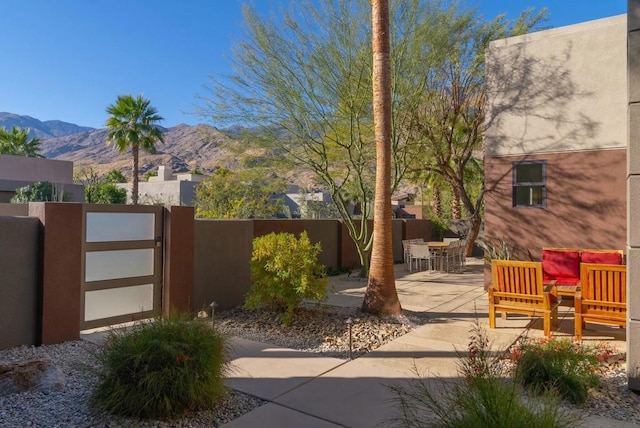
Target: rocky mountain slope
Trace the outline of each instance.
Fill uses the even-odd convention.
[[[165,130],[164,135],[165,144],[157,143],[155,155],[140,151],[140,170],[142,174],[161,165],[171,167],[174,172],[186,172],[197,168],[206,173],[211,172],[218,166],[235,167],[236,157],[231,149],[240,144],[213,127],[202,125],[191,126],[182,124]],[[54,138],[43,139],[41,145],[43,155],[48,158],[73,161],[77,169],[90,167],[100,175],[114,169],[120,169],[125,175],[130,176],[132,161],[130,151],[121,154],[113,145],[106,145],[107,129],[97,129],[91,131]]]
[[[214,127],[202,124],[193,126],[183,124],[170,128],[162,128],[165,144],[156,144],[156,154],[150,154],[140,150],[139,167],[141,176],[161,165],[171,168],[174,173],[198,170],[205,174],[210,174],[220,167],[232,168],[264,165],[276,156],[267,154],[262,150],[248,147],[239,137],[248,129],[236,127],[225,130],[219,130]],[[131,152],[121,153],[113,147],[106,144],[107,130],[84,127],[61,121],[43,121],[27,116],[22,116],[10,113],[0,113],[0,126],[6,126],[9,130],[12,126],[29,127],[34,135],[41,139],[41,152],[46,158],[73,161],[75,171],[90,169],[99,175],[104,175],[114,169],[119,170],[127,177],[131,177],[132,163]],[[313,173],[290,167],[287,171],[275,171],[276,175],[281,176],[290,183],[309,188],[316,188]]]
[[[121,153],[114,147],[106,145],[107,130],[80,126],[70,123],[55,120],[49,121],[41,121],[32,117],[10,113],[0,113],[0,125],[10,129],[14,126],[31,129],[32,135],[41,139],[41,152],[46,158],[73,161],[75,169],[90,168],[100,175],[114,169],[120,170],[127,176],[131,175],[132,161],[131,152]],[[140,151],[140,173],[143,174],[161,165],[171,167],[174,172],[185,172],[198,169],[205,173],[211,173],[218,167],[236,168],[238,162],[246,153],[241,148],[242,144],[238,140],[228,137],[227,134],[207,125],[197,125],[193,126],[182,124],[171,128],[162,128],[165,144],[158,143],[154,155]]]
[[[31,129],[31,135],[42,139],[47,138],[53,138],[90,131],[95,129],[90,127],[79,126],[74,124],[57,120],[41,121],[32,117],[4,112],[0,112],[0,127],[5,127],[10,130],[14,126]]]

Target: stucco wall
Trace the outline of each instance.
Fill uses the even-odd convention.
[[[539,259],[542,246],[625,249],[626,242],[626,149],[540,154],[528,156],[489,157],[485,159],[485,180],[487,184],[487,192],[485,198],[485,233],[488,240],[503,240],[518,250],[514,256],[521,259]],[[513,208],[512,203],[512,162],[524,160],[547,160],[547,199],[545,208],[521,207]]]
[[[170,205],[192,206],[195,195],[195,188],[200,183],[192,181],[188,181],[170,180],[172,181],[139,182],[139,199],[140,203],[150,205],[159,204]],[[127,197],[130,202],[131,198],[131,183],[121,183],[116,186],[127,191]]]
[[[197,311],[203,309],[210,310],[209,306],[214,300],[218,305],[217,309],[221,310],[231,308],[243,303],[244,297],[250,286],[250,274],[249,263],[251,256],[254,228],[252,220],[239,220],[235,221],[221,220],[196,220],[194,227],[194,276],[192,308]]]
[[[0,155],[0,179],[6,180],[25,181],[29,182],[46,181],[58,184],[73,184],[73,162],[48,159],[8,155]]]
[[[318,258],[319,262],[325,266],[335,268],[339,266],[338,242],[339,242],[339,222],[336,220],[302,220],[304,229],[307,233],[310,240],[313,243],[319,242],[323,248]]]
[[[0,202],[0,215],[9,216],[28,216],[28,204],[18,204],[4,203]]]
[[[40,240],[40,222],[34,218],[0,217],[0,273],[0,327],[0,350],[21,345],[39,345],[39,309],[38,305],[40,289],[38,283]]]
[[[491,42],[487,54],[487,85],[488,90],[487,129],[485,136],[486,155],[493,156],[626,147],[627,137],[626,111],[627,87],[626,46],[626,15],[613,17]]]

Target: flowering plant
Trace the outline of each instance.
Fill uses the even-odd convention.
[[[606,343],[592,345],[579,341],[567,339],[552,338],[524,339],[510,349],[510,358],[513,365],[513,373],[515,380],[534,393],[552,393],[570,401],[575,404],[580,404],[586,401],[589,389],[600,386],[600,375],[605,368],[611,356],[615,354],[615,349]]]

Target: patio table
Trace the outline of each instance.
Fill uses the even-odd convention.
[[[439,270],[444,272],[444,260],[448,246],[449,246],[449,242],[437,241],[430,241],[426,243],[431,251],[432,249],[435,254],[435,258],[436,256],[439,260]]]

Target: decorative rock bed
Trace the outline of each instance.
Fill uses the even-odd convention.
[[[124,419],[95,411],[88,404],[91,391],[97,381],[94,355],[98,346],[86,341],[76,341],[62,344],[38,347],[21,347],[0,351],[0,365],[38,358],[49,358],[64,375],[66,386],[46,393],[35,390],[0,397],[0,427],[27,426],[68,427],[215,427],[225,423],[265,403],[260,399],[233,391],[222,406],[215,411],[197,413],[172,422]],[[276,316],[266,311],[249,312],[242,309],[236,309],[216,314],[216,325],[226,334],[333,357],[346,359],[349,355],[349,337],[347,319],[352,319],[352,353],[354,358],[372,350],[406,333],[416,326],[429,322],[424,315],[412,313],[398,317],[383,319],[359,313],[351,308],[333,308],[311,305],[307,305],[297,312],[291,326],[283,327]],[[626,372],[623,365],[613,365],[603,376],[603,389],[595,392],[581,412],[632,422],[640,425],[640,397],[626,389]]]

